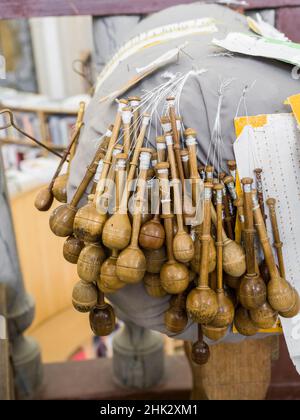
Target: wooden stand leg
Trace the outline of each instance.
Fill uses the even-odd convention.
[[[129,322],[126,322],[124,326],[116,335],[113,341],[113,363],[114,379],[119,385],[131,388],[140,389],[145,389],[150,388],[156,385],[162,380],[164,373],[164,353],[163,340],[161,335]]]
[[[21,272],[20,267],[11,215],[5,180],[4,169],[1,153],[0,154],[0,259],[1,273],[0,282],[6,286],[7,304],[7,314],[8,334],[10,343],[11,357],[13,365],[15,390],[18,399],[30,398],[41,383],[42,379],[42,367],[40,357],[40,352],[38,344],[29,338],[23,336],[23,332],[31,325],[34,315],[34,302],[26,293]]]
[[[191,399],[196,400],[265,400],[271,379],[271,367],[273,344],[274,342],[272,337],[260,340],[246,340],[240,343],[233,344],[229,343],[216,345],[210,347],[211,353],[211,357],[207,365],[203,366],[198,366],[190,361],[193,378],[193,388]],[[190,360],[191,345],[187,342],[185,346],[188,358]]]

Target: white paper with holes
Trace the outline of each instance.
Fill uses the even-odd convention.
[[[253,170],[259,167],[263,169],[263,183],[265,200],[270,197],[277,199],[277,210],[281,239],[284,244],[284,256],[287,278],[300,293],[300,132],[293,114],[267,115],[267,124],[262,127],[256,128],[247,125],[235,143],[234,147],[240,178],[253,176]],[[292,320],[282,319],[284,333],[291,357],[300,374],[300,315]],[[273,243],[271,226],[268,218],[268,230],[271,243]]]

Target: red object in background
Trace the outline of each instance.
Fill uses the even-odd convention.
[[[279,30],[286,34],[292,41],[300,43],[300,7],[291,7],[285,8],[278,9],[276,19],[276,25]]]

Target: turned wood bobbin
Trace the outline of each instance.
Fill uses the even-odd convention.
[[[209,258],[209,245],[211,229],[211,207],[212,191],[213,185],[210,183],[205,183],[204,190],[204,220],[201,241],[202,245],[201,250],[201,266],[198,287],[191,291],[187,299],[187,311],[191,319],[200,324],[210,324],[216,316],[218,311],[218,306],[217,295],[209,286],[209,274],[208,270]]]
[[[243,307],[248,310],[260,308],[266,302],[267,292],[265,283],[256,270],[256,260],[254,243],[255,235],[253,215],[252,194],[252,189],[253,179],[249,178],[243,178],[242,182],[244,190],[244,205],[245,219],[244,240],[246,252],[246,260],[247,270],[246,274],[242,279],[239,290],[239,299]]]
[[[146,273],[143,280],[145,289],[148,295],[155,298],[161,298],[166,296],[167,295],[166,291],[162,288],[161,283],[159,272],[158,274],[148,273]]]
[[[152,150],[147,148],[142,148],[140,155],[140,172],[138,180],[138,186],[136,194],[134,209],[133,223],[131,241],[129,246],[121,252],[117,261],[117,275],[120,280],[128,284],[132,284],[140,282],[143,278],[146,271],[146,259],[138,244],[138,240],[141,226],[143,202],[145,199],[147,174],[150,164]]]
[[[218,309],[216,316],[211,323],[203,328],[204,335],[214,341],[218,341],[221,338],[226,335],[228,328],[232,324],[234,316],[234,307],[232,302],[226,295],[223,284],[223,249],[222,232],[223,226],[222,226],[223,196],[223,188],[222,184],[217,184],[213,187],[216,192],[217,221],[217,244],[216,242],[217,250],[217,282],[216,286]]]
[[[92,283],[88,283],[82,280],[80,280],[73,288],[72,298],[72,302],[75,309],[79,312],[85,313],[91,311],[93,307],[97,304],[98,295],[96,286]]]
[[[93,332],[96,336],[107,336],[111,334],[115,329],[116,320],[115,319],[115,314],[113,309],[111,305],[105,302],[103,292],[98,292],[98,298],[96,306],[90,311],[89,319],[91,328]]]
[[[185,291],[189,284],[189,271],[185,265],[176,261],[174,256],[173,247],[173,216],[171,212],[171,204],[169,180],[169,163],[161,163],[156,166],[156,170],[159,178],[160,184],[162,208],[162,218],[164,219],[164,223],[166,235],[166,240],[168,260],[163,266],[160,272],[161,284],[165,291],[170,294],[179,294]]]
[[[255,222],[255,226],[258,234],[265,258],[270,274],[271,279],[267,286],[268,292],[268,300],[272,308],[276,311],[286,313],[290,311],[295,305],[295,297],[294,290],[288,282],[280,276],[277,268],[272,250],[267,233],[264,220],[260,208],[256,195],[253,195],[253,210]]]

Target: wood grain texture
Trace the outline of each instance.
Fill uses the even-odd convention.
[[[122,0],[85,0],[84,2],[79,0],[51,0],[53,1],[43,0],[38,1],[32,0],[0,0],[0,19],[7,19],[50,16],[68,16],[85,15],[104,16],[108,15],[143,14],[153,13],[168,7],[181,4],[189,4],[194,2],[194,0]],[[247,9],[254,9],[287,7],[300,6],[300,0],[249,0]]]

